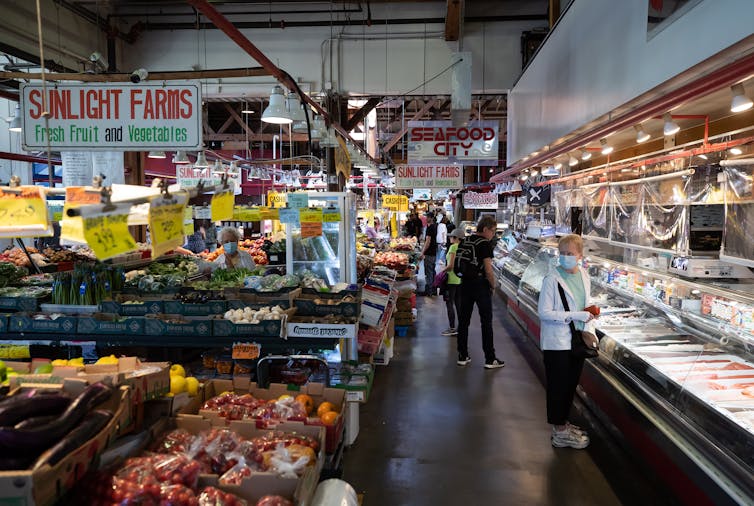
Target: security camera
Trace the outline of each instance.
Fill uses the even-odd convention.
[[[146,69],[142,68],[141,68],[132,72],[130,76],[130,79],[132,83],[138,83],[142,81],[142,80],[146,80],[148,76],[148,73]]]

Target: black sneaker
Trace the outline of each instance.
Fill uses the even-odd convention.
[[[465,366],[471,363],[471,358],[468,356],[464,356],[459,354],[457,362],[457,365],[461,366]]]
[[[505,363],[505,362],[496,358],[491,361],[486,361],[484,367],[486,369],[495,369],[504,367]]]

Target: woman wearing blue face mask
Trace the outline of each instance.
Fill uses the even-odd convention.
[[[218,236],[220,244],[225,252],[212,262],[211,266],[212,270],[219,268],[227,269],[246,268],[251,270],[255,268],[255,263],[248,253],[239,249],[238,244],[241,238],[240,234],[236,228],[232,227],[224,227]]]
[[[589,443],[587,432],[568,422],[568,416],[579,380],[584,360],[571,356],[571,331],[569,323],[573,322],[578,330],[583,330],[600,312],[591,302],[590,293],[590,279],[580,265],[583,255],[583,241],[579,235],[568,235],[560,239],[558,244],[559,252],[558,266],[551,270],[544,279],[538,305],[538,312],[540,320],[540,335],[546,373],[547,409],[548,423],[552,425],[551,445],[555,447],[586,448]],[[558,286],[563,288],[569,310],[566,312]]]

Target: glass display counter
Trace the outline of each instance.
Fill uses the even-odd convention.
[[[542,246],[536,242],[525,240],[519,243],[510,253],[503,264],[499,272],[501,277],[499,279],[500,285],[504,292],[510,297],[515,297],[522,277],[525,271],[534,260]]]

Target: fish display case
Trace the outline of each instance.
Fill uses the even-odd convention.
[[[503,292],[510,298],[515,298],[523,275],[526,270],[534,260],[542,247],[540,243],[528,240],[523,240],[516,245],[505,259],[498,271],[498,282]]]

